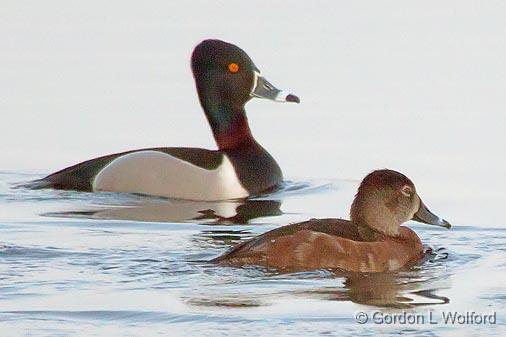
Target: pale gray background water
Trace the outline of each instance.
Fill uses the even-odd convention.
[[[421,265],[420,288],[438,290],[436,295],[451,298],[449,307],[459,310],[499,310],[504,324],[505,292],[504,219],[506,94],[506,3],[499,1],[359,1],[271,2],[192,1],[191,5],[178,2],[74,1],[2,1],[0,8],[0,152],[1,188],[0,192],[1,256],[0,329],[21,336],[31,328],[34,335],[79,334],[152,335],[156,333],[190,334],[191,328],[214,335],[223,332],[301,332],[372,331],[354,323],[352,314],[363,306],[300,293],[331,286],[343,293],[342,279],[319,275],[279,276],[215,269],[189,263],[193,258],[207,259],[225,250],[232,242],[209,239],[220,229],[245,238],[290,221],[322,216],[345,216],[357,183],[370,169],[392,167],[412,177],[430,208],[456,225],[449,233],[414,226],[430,247],[450,250],[447,261]],[[211,37],[231,41],[246,50],[271,82],[302,97],[300,106],[253,100],[247,107],[251,126],[257,139],[275,156],[291,183],[309,182],[296,192],[286,191],[268,198],[281,201],[282,216],[252,220],[265,225],[217,227],[178,223],[171,212],[188,206],[162,211],[149,199],[127,216],[110,205],[138,203],[120,196],[13,190],[10,183],[30,179],[95,156],[135,148],[164,145],[215,147],[197,99],[188,61],[193,47],[202,39]],[[411,333],[460,334],[459,327],[419,327]],[[223,307],[221,301],[232,299],[260,306],[234,309]],[[76,218],[76,214],[45,214],[87,210],[102,207],[108,211]],[[212,205],[217,212],[232,213],[236,205]],[[443,285],[424,282],[433,277],[446,280]],[[156,224],[119,219],[156,220]]]

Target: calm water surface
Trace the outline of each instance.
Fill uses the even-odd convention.
[[[225,202],[217,203],[191,202],[106,193],[100,194],[45,190],[36,191],[14,188],[16,183],[40,177],[36,175],[1,173],[0,178],[1,237],[0,242],[0,328],[2,335],[90,336],[161,335],[196,335],[200,336],[285,334],[298,335],[373,335],[400,332],[406,335],[461,335],[463,331],[472,335],[504,335],[506,319],[505,249],[506,228],[455,224],[450,231],[411,223],[431,253],[416,267],[395,273],[374,275],[340,274],[325,270],[292,274],[258,268],[233,268],[216,266],[206,262],[239,242],[283,224],[318,216],[345,216],[358,182],[341,180],[325,181],[288,181],[281,191],[245,202]],[[470,310],[487,314],[496,312],[496,325],[444,325],[441,313],[455,311],[463,313]],[[361,311],[371,315],[377,310],[376,318],[401,313],[422,315],[426,321],[418,325],[357,323],[353,315]],[[438,324],[429,324],[429,310]]]
[[[439,1],[289,1],[254,1],[194,1],[184,6],[181,2],[156,0],[142,3],[123,1],[2,1],[0,8],[0,252],[0,336],[114,336],[369,335],[389,335],[506,336],[506,222],[504,214],[506,183],[505,136],[506,86],[506,2],[461,0]],[[145,147],[166,146],[216,147],[197,98],[189,61],[193,47],[204,38],[221,38],[243,47],[270,82],[301,97],[299,105],[254,100],[246,106],[254,137],[276,158],[289,182],[277,193],[245,202],[201,203],[176,201],[128,195],[16,189],[12,186],[96,156]],[[291,274],[272,270],[218,267],[206,262],[239,242],[283,224],[319,217],[346,217],[359,180],[372,169],[393,168],[411,177],[429,208],[455,225],[451,231],[410,223],[432,254],[412,269],[390,274],[357,276],[321,271]],[[439,324],[397,325],[358,324],[353,316],[362,310],[370,315],[375,310],[388,314],[433,312]],[[443,325],[441,311],[497,313],[497,325]]]

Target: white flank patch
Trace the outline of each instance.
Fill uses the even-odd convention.
[[[131,153],[117,158],[107,165],[98,173],[93,182],[93,191],[100,191],[135,193],[193,200],[204,200],[208,201],[233,199],[247,197],[248,193],[240,183],[233,166],[225,154],[220,166],[213,170],[207,170],[175,157],[161,152],[148,150]]]
[[[398,260],[396,259],[389,259],[388,262],[388,270],[390,271],[394,271],[400,268],[401,266]]]

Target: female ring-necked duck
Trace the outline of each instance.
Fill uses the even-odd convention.
[[[298,97],[277,89],[265,79],[247,54],[237,46],[218,40],[205,40],[194,49],[191,60],[191,64],[201,105],[205,113],[218,146],[218,150],[209,150],[197,148],[163,147],[142,149],[113,154],[86,161],[52,174],[31,184],[32,188],[48,188],[95,191],[127,192],[194,200],[218,200],[242,198],[275,188],[282,182],[282,172],[275,160],[252,136],[248,123],[244,106],[253,96],[275,101],[300,103]]]
[[[291,270],[336,269],[357,272],[380,272],[396,270],[421,258],[424,254],[421,241],[414,231],[401,225],[410,219],[424,223],[449,228],[451,224],[431,213],[421,200],[412,181],[399,172],[388,170],[377,170],[366,176],[361,183],[351,207],[351,221],[339,219],[314,219],[278,228],[236,246],[229,252],[213,260],[221,264],[237,266],[246,265],[258,265]]]

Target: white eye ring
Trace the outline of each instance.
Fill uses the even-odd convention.
[[[404,196],[409,197],[411,197],[412,193],[413,193],[413,191],[411,187],[407,185],[405,185],[401,190],[401,192]]]

